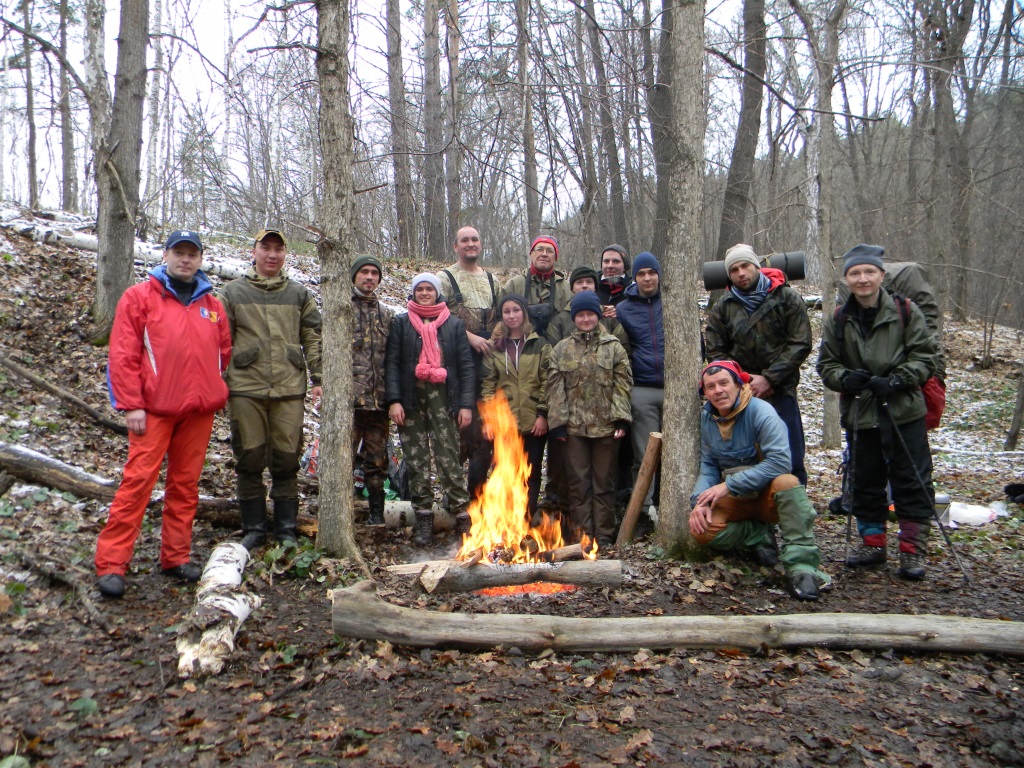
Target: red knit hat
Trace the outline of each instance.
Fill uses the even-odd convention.
[[[532,242],[530,248],[531,252],[538,243],[546,243],[551,245],[555,251],[555,259],[557,260],[559,256],[559,250],[557,242],[554,237],[542,235],[535,238]]]
[[[738,363],[733,360],[718,360],[710,363],[703,368],[698,379],[698,391],[701,396],[704,396],[703,376],[710,368],[717,367],[722,368],[729,371],[735,381],[740,385],[745,384],[750,382],[752,378],[748,373],[744,372]]]

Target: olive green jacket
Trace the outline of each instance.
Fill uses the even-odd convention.
[[[568,304],[565,309],[557,314],[550,322],[545,335],[550,345],[555,346],[563,339],[568,337],[575,329]],[[628,355],[632,354],[628,337],[625,330],[615,317],[600,317],[600,324],[606,332],[614,336],[622,345]]]
[[[518,368],[512,365],[506,352],[496,349],[493,356],[484,360],[484,376],[482,386],[482,400],[491,400],[500,387],[505,396],[521,433],[532,432],[538,415],[547,416],[547,382],[552,348],[538,334],[532,333],[525,339],[519,358]]]
[[[549,429],[555,430],[565,426],[569,435],[595,438],[612,436],[616,428],[628,425],[631,421],[630,399],[633,381],[628,355],[615,337],[600,330],[584,333],[576,330],[553,349],[551,356],[547,393]]]
[[[321,385],[321,316],[313,294],[302,285],[289,279],[285,270],[273,278],[261,277],[251,266],[244,276],[225,285],[218,296],[224,306],[229,320],[233,346],[232,358],[225,376],[231,395],[270,399],[301,397],[306,393],[307,377],[314,387]]]
[[[817,370],[827,388],[842,392],[842,377],[850,370],[865,369],[877,376],[898,376],[903,387],[888,397],[889,410],[898,425],[925,417],[926,407],[920,387],[935,373],[938,346],[919,307],[911,304],[911,316],[905,327],[891,295],[882,288],[880,292],[878,311],[867,337],[863,335],[859,321],[854,317],[856,300],[852,295],[845,304],[850,315],[845,322],[841,344],[836,337],[836,317],[824,318]],[[883,416],[878,401],[868,389],[857,394],[843,393],[840,400],[843,427],[860,430],[878,427]]]

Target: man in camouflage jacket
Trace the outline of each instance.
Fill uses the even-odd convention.
[[[270,495],[274,502],[274,536],[280,541],[295,541],[298,510],[297,476],[302,445],[304,402],[308,378],[314,403],[322,397],[321,348],[321,315],[311,291],[289,278],[285,269],[286,242],[280,231],[264,230],[256,236],[252,253],[253,264],[243,277],[226,284],[219,296],[229,320],[234,352],[225,376],[230,392],[229,402],[232,446],[236,462],[237,490],[244,534],[242,543],[250,550],[264,543],[267,534],[265,468],[269,468],[272,480]]]
[[[708,362],[733,358],[752,378],[750,385],[754,396],[771,404],[786,425],[789,436],[793,475],[803,484],[807,482],[804,435],[797,397],[801,366],[811,352],[811,330],[803,299],[787,282],[785,274],[780,270],[760,267],[759,258],[749,245],[739,244],[727,251],[725,262],[730,284],[725,295],[711,307],[708,313],[706,333],[706,358]]]
[[[354,460],[361,454],[365,485],[368,494],[369,510],[368,525],[384,524],[385,482],[388,470],[387,442],[389,427],[384,384],[384,365],[388,334],[395,312],[380,302],[375,292],[382,278],[383,266],[379,260],[369,254],[355,257],[350,272],[352,281],[353,327],[352,365],[354,406],[352,449]],[[361,441],[362,451],[356,454]]]

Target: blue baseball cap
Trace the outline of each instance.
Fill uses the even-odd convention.
[[[204,247],[198,233],[190,230],[176,230],[170,234],[165,243],[164,249],[167,250],[182,242],[188,242],[193,244],[198,248],[200,252],[204,251]]]

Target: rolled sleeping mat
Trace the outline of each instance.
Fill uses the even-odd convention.
[[[762,266],[778,269],[782,271],[790,281],[805,279],[806,273],[806,253],[798,251],[773,254],[762,261]],[[726,289],[729,283],[724,261],[704,262],[703,268],[704,288],[709,291]]]

